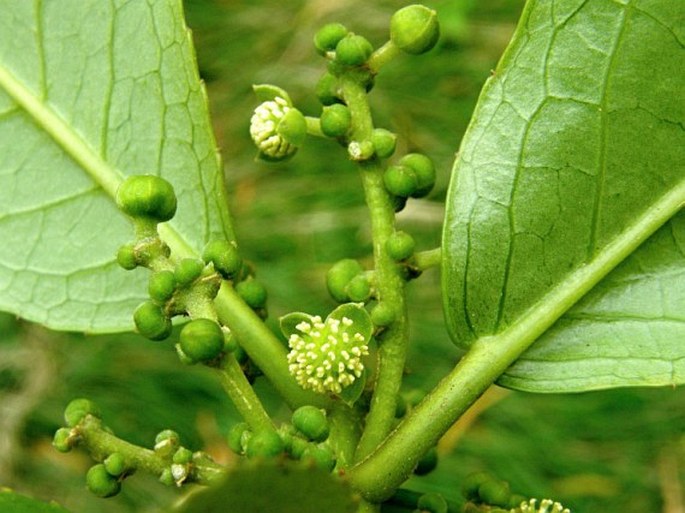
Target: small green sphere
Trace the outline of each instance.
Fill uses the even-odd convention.
[[[195,362],[205,362],[213,360],[221,354],[224,346],[224,335],[219,324],[212,320],[208,319],[194,319],[186,324],[182,329],[179,336],[179,343],[182,351],[189,359]]]
[[[119,266],[126,270],[132,270],[136,268],[138,264],[133,244],[123,244],[119,249],[116,256],[117,262]]]
[[[354,277],[363,272],[363,268],[359,262],[353,259],[344,259],[335,263],[328,271],[326,277],[326,282],[329,293],[338,302],[343,303],[349,300],[346,290],[347,285]]]
[[[371,297],[372,291],[371,284],[368,279],[364,274],[359,274],[351,279],[345,288],[345,293],[350,300],[356,302],[366,302]]]
[[[284,452],[285,448],[285,444],[279,434],[276,431],[266,430],[252,434],[254,435],[247,441],[246,453],[249,458],[260,457],[265,458],[269,458],[277,456]]]
[[[235,290],[246,303],[253,309],[261,309],[266,305],[267,299],[267,292],[265,287],[259,282],[253,279],[249,279],[239,283],[235,286]]]
[[[161,340],[165,339],[171,334],[172,328],[172,324],[170,318],[166,315],[161,306],[151,301],[145,301],[137,307],[133,314],[134,322],[139,333],[143,336],[151,340]]]
[[[345,135],[351,126],[351,114],[349,108],[344,105],[337,103],[324,108],[320,117],[320,124],[322,132],[329,137],[340,137]]]
[[[126,462],[123,455],[116,452],[109,455],[103,462],[105,468],[109,474],[115,477],[119,477],[126,472],[127,468]]]
[[[412,236],[403,231],[395,231],[386,241],[385,248],[389,256],[394,260],[399,262],[407,259],[413,255],[415,248],[415,242]]]
[[[375,153],[379,158],[389,158],[395,152],[397,137],[394,133],[382,128],[377,128],[372,131],[371,141],[374,145]]]
[[[435,469],[438,463],[438,457],[437,448],[433,447],[426,452],[421,458],[413,472],[417,475],[425,475],[429,473]]]
[[[440,493],[430,492],[432,493],[427,493],[420,496],[417,503],[417,508],[423,512],[438,513],[448,513],[448,505],[444,497]]]
[[[288,143],[297,147],[301,146],[305,141],[307,134],[307,124],[305,116],[297,109],[292,108],[288,109],[280,120],[277,127],[277,133]]]
[[[338,78],[329,72],[325,72],[321,77],[317,83],[315,89],[315,94],[321,104],[325,106],[340,103],[340,94],[338,91]]]
[[[506,507],[508,506],[511,496],[510,486],[508,482],[497,479],[493,479],[483,482],[478,489],[478,494],[480,498],[484,503],[497,506]]]
[[[373,307],[370,312],[371,319],[374,325],[378,327],[387,327],[395,321],[396,317],[396,312],[394,307],[385,302],[380,302]]]
[[[121,488],[121,484],[117,478],[109,474],[106,469],[104,464],[96,464],[89,469],[86,475],[86,483],[89,490],[95,495],[102,498],[106,498],[118,494]]]
[[[206,263],[212,263],[215,270],[221,274],[225,279],[231,279],[237,275],[242,267],[242,259],[239,254],[236,246],[230,242],[222,239],[211,241],[205,246],[202,257]]]
[[[151,219],[160,222],[168,221],[176,214],[177,202],[173,187],[168,181],[160,177],[152,175],[130,175],[120,185],[116,194],[116,202],[119,208],[130,217]]]
[[[244,451],[243,442],[245,438],[245,433],[250,431],[248,423],[243,422],[239,422],[241,423],[234,424],[229,431],[227,439],[229,447],[237,454],[243,454]]]
[[[462,495],[468,500],[479,500],[478,490],[482,483],[495,479],[489,472],[481,471],[482,472],[477,472],[467,475],[462,483],[461,488]]]
[[[426,52],[433,48],[439,39],[439,26],[436,11],[422,5],[410,5],[395,12],[391,19],[390,26],[390,39],[395,45],[404,51],[411,54],[421,54]]]
[[[65,409],[64,414],[64,418],[67,426],[72,427],[76,426],[86,415],[92,415],[96,417],[100,416],[99,408],[90,400],[83,398],[78,398],[71,401],[70,402]]]
[[[176,265],[174,271],[175,277],[177,282],[180,287],[186,287],[193,283],[201,274],[205,265],[203,261],[193,258],[182,258]]]
[[[155,438],[155,445],[162,444],[167,444],[175,448],[180,444],[180,438],[179,434],[175,431],[167,429],[158,433]]]
[[[304,449],[300,458],[304,461],[312,461],[316,467],[326,470],[330,472],[334,469],[336,462],[336,457],[332,450],[326,445],[316,445],[308,444]]]
[[[157,302],[164,303],[172,297],[176,288],[176,280],[174,272],[167,270],[157,272],[153,272],[150,276],[148,284],[148,292],[151,298]]]
[[[62,453],[66,453],[70,451],[73,447],[72,429],[68,428],[59,428],[55,433],[52,444],[55,449]]]
[[[396,196],[406,198],[412,195],[418,189],[418,179],[413,169],[407,166],[401,165],[392,165],[387,168],[384,174],[383,178],[386,189],[392,194]]]
[[[345,26],[339,23],[330,23],[323,26],[322,28],[318,30],[314,37],[314,45],[318,52],[323,55],[329,51],[333,51],[341,39],[342,39],[347,35],[348,31]]]
[[[373,51],[373,47],[369,41],[362,36],[350,33],[339,41],[335,48],[336,56],[336,61],[347,66],[358,66],[365,63]]]
[[[185,447],[180,447],[174,454],[171,461],[175,464],[179,464],[183,465],[187,464],[191,462],[193,457],[193,452]]]
[[[424,154],[416,153],[410,153],[401,158],[398,164],[404,166],[411,168],[415,173],[417,180],[417,189],[410,195],[415,198],[419,198],[428,195],[435,185],[436,177],[436,172],[435,167],[431,159]]]
[[[295,410],[292,415],[292,423],[294,427],[309,439],[316,442],[322,442],[327,439],[330,431],[329,424],[324,411],[314,406],[306,405]]]

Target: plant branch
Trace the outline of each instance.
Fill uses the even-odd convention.
[[[441,264],[442,250],[440,247],[433,249],[415,253],[413,261],[414,266],[422,271],[426,270],[432,267],[436,267]]]

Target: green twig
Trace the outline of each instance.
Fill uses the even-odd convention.
[[[430,268],[439,266],[441,263],[442,251],[440,247],[434,249],[415,253],[413,261],[414,266],[422,271]]]
[[[402,51],[391,41],[387,41],[384,45],[378,48],[370,57],[367,62],[367,66],[373,73],[377,73],[380,69],[382,67],[396,57]]]

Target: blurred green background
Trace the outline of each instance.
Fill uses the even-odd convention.
[[[318,115],[321,109],[311,92],[325,64],[310,44],[315,30],[327,21],[341,21],[379,46],[387,37],[389,17],[408,1],[326,0],[186,0],[186,15],[195,39],[200,70],[208,89],[217,138],[223,155],[236,231],[244,254],[256,265],[259,279],[268,285],[270,322],[289,311],[298,310],[325,315],[334,305],[325,290],[323,274],[339,258],[354,257],[368,262],[371,240],[359,181],[342,148],[330,142],[312,139],[289,163],[274,165],[254,162],[255,150],[248,136],[249,119],[256,102],[250,91],[252,83],[273,83],[285,88],[305,115]],[[4,315],[0,319],[0,484],[45,499],[55,499],[74,512],[162,512],[181,495],[140,474],[128,480],[121,495],[109,500],[96,499],[85,490],[84,475],[91,461],[82,453],[59,454],[49,445],[66,403],[75,396],[87,396],[102,406],[106,423],[121,437],[149,447],[158,431],[168,427],[179,431],[187,447],[208,450],[219,462],[231,461],[223,437],[236,415],[209,370],[180,365],[170,343],[152,343],[134,335],[97,337],[51,332]],[[510,482],[517,493],[558,499],[577,513],[683,513],[682,487],[685,458],[685,395],[681,389],[629,389],[564,396],[540,396],[493,389],[477,410],[451,431],[440,446],[440,465],[431,475],[410,480],[409,489],[440,492],[459,504],[459,482],[467,473],[487,469]],[[438,0],[424,2],[438,11],[442,29],[441,42],[426,57],[400,57],[383,70],[370,97],[377,124],[400,134],[399,153],[417,150],[432,155],[440,172],[436,189],[426,200],[412,201],[398,217],[399,226],[414,235],[421,250],[439,246],[442,207],[452,162],[482,85],[508,42],[523,4],[522,0]],[[405,389],[410,395],[429,388],[452,367],[459,356],[442,327],[438,272],[432,269],[409,286],[413,338]],[[256,385],[272,414],[283,419],[287,414],[260,378]]]

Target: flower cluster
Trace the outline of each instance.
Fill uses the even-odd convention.
[[[266,101],[260,104],[255,110],[250,123],[250,134],[253,140],[262,154],[274,159],[281,159],[292,155],[297,150],[296,146],[290,143],[279,133],[278,128],[281,121],[292,109],[287,100],[281,97],[276,97],[272,100]]]
[[[539,507],[536,506],[537,499],[531,499],[527,502],[523,502],[518,508],[511,510],[514,513],[570,513],[569,509],[563,507],[560,503],[547,499],[543,499],[540,503]]]
[[[361,377],[364,369],[362,357],[369,354],[366,336],[354,330],[354,321],[347,317],[338,318],[328,317],[324,323],[320,316],[313,316],[310,321],[303,321],[297,324],[295,333],[290,334],[289,341],[290,351],[288,355],[289,370],[295,377],[300,386],[321,393],[331,392],[337,394]]]

